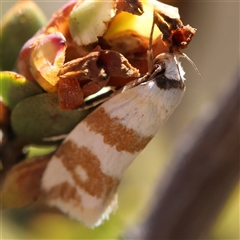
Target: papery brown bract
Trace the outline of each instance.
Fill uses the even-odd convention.
[[[82,104],[84,100],[83,92],[81,88],[80,83],[77,78],[73,79],[64,78],[60,78],[59,82],[58,83],[58,92],[59,108],[62,109],[72,109]]]
[[[142,1],[138,0],[133,0],[129,1],[125,0],[116,0],[116,7],[118,11],[124,11],[137,15],[142,15],[144,11],[143,8],[143,6]]]
[[[61,69],[59,73],[59,79],[60,77],[58,92],[60,104],[60,109],[71,109],[78,106],[83,103],[83,98],[93,94],[97,92],[101,89],[108,84],[109,79],[112,77],[117,77],[123,79],[131,78],[135,78],[139,76],[139,72],[138,69],[134,68],[123,55],[117,52],[113,51],[105,50],[106,51],[100,50],[102,51],[93,52],[82,58],[75,59],[64,64]],[[79,93],[79,97],[77,96]]]
[[[159,10],[155,9],[154,14],[154,21],[162,33],[162,40],[165,45],[169,48],[169,52],[178,52],[187,47],[195,33],[196,33],[196,29],[191,27],[192,26],[188,25],[184,26],[177,13],[173,16],[169,15],[171,16],[166,15]]]

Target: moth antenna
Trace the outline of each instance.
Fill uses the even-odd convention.
[[[200,79],[200,80],[204,80],[203,79],[200,72],[194,62],[184,53],[179,53],[180,55],[181,56],[187,60],[192,66],[196,72]]]
[[[153,9],[153,19],[151,29],[149,40],[148,51],[147,50],[148,66],[148,73],[151,73],[153,68],[153,58],[152,43],[154,29],[155,19],[154,10],[156,9]]]
[[[179,63],[176,55],[174,54],[173,53],[173,57],[177,67],[179,76],[181,81],[183,81],[183,80],[180,73]]]

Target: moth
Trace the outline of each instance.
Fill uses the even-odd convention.
[[[146,75],[127,85],[118,93],[100,105],[75,127],[65,139],[51,159],[43,175],[41,188],[49,205],[57,207],[63,212],[76,219],[82,222],[89,227],[94,227],[100,225],[102,221],[109,218],[109,214],[115,211],[118,205],[117,198],[117,189],[125,171],[137,156],[148,144],[181,101],[185,91],[185,82],[184,71],[179,61],[179,57],[187,57],[179,51],[177,36],[174,44],[170,43],[171,47],[169,52],[162,53],[152,60],[151,47],[151,40],[149,46],[149,71]],[[175,22],[171,20],[172,26],[176,27],[169,30],[170,34],[175,28],[178,32],[180,28],[175,26]],[[168,20],[164,19],[164,23]]]

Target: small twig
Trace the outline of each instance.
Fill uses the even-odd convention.
[[[153,35],[155,23],[155,13],[153,9],[153,18],[150,34],[149,40],[149,44],[147,53],[148,63],[148,73],[152,74],[151,73],[153,68],[153,52],[152,47]]]

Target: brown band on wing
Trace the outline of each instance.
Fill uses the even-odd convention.
[[[67,182],[63,182],[63,183],[57,185],[53,187],[48,191],[45,191],[44,195],[45,193],[50,201],[52,199],[60,199],[65,202],[67,203],[68,202],[71,200],[71,202],[76,203],[80,208],[81,206],[81,196],[77,193],[77,189],[76,187],[71,185]]]
[[[104,143],[116,147],[116,151],[125,151],[133,154],[142,150],[143,150],[152,138],[154,136],[144,136],[139,134],[136,130],[127,128],[126,126],[121,123],[118,117],[111,118],[107,112],[101,106],[93,112],[84,120],[88,125],[91,131],[98,133],[102,135],[104,139]]]
[[[85,190],[89,194],[98,198],[107,199],[111,195],[115,193],[120,181],[119,179],[107,175],[102,172],[101,167],[101,163],[97,156],[92,153],[88,148],[83,146],[79,147],[75,143],[70,140],[68,140],[59,148],[55,156],[58,157],[66,168],[72,175],[73,179],[76,183],[76,186],[80,187]],[[77,170],[78,165],[85,171],[86,175],[86,179],[82,179]],[[73,197],[75,197],[74,191],[72,191]]]

